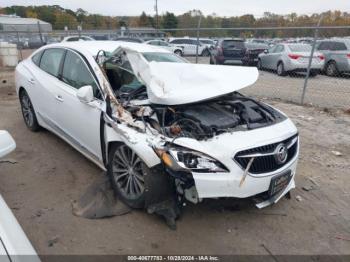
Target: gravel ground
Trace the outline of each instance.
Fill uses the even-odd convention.
[[[276,255],[281,254],[350,254],[350,128],[350,116],[339,111],[325,112],[315,107],[306,107],[274,101],[268,101],[289,115],[299,128],[301,139],[301,155],[296,178],[297,188],[293,191],[291,200],[283,199],[277,204],[262,210],[256,209],[250,202],[242,200],[210,200],[197,205],[188,205],[184,210],[176,231],[171,231],[159,217],[140,211],[134,211],[123,216],[97,220],[90,220],[73,216],[71,212],[71,202],[80,197],[87,187],[101,175],[100,170],[62,140],[47,131],[32,133],[25,126],[20,111],[19,105],[12,86],[0,88],[0,129],[7,129],[17,141],[17,149],[6,158],[16,160],[17,164],[1,163],[0,174],[0,191],[39,254],[234,254]],[[338,157],[331,151],[338,151],[342,154]]]

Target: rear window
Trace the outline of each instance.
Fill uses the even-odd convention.
[[[345,44],[346,43],[340,42],[334,42],[333,41],[331,50],[336,51],[343,51],[347,50],[347,48]]]
[[[293,52],[310,52],[311,50],[311,45],[288,45],[289,49]]]
[[[40,63],[40,68],[46,72],[52,75],[57,77],[59,73],[60,66],[63,55],[65,51],[64,49],[48,49],[46,50],[45,50],[41,58]]]
[[[236,48],[241,49],[245,48],[245,45],[243,41],[226,40],[224,40],[222,44],[223,48]]]
[[[32,61],[38,66],[39,66],[41,57],[43,52],[42,51],[36,54],[32,57]]]

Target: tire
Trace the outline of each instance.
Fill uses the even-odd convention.
[[[210,58],[210,62],[208,62],[212,65],[216,64],[215,63],[213,60],[212,55]]]
[[[175,50],[174,53],[179,56],[183,56],[183,52],[180,50]]]
[[[21,107],[22,115],[25,123],[29,130],[33,131],[31,132],[36,132],[40,130],[40,126],[38,123],[34,108],[32,103],[27,92],[25,90],[21,90],[19,94],[20,103]]]
[[[325,72],[327,76],[333,77],[339,75],[339,72],[335,61],[332,61],[328,63],[325,69]]]
[[[257,66],[258,71],[259,70],[263,70],[262,63],[261,64],[261,59],[258,59]]]
[[[310,71],[310,75],[308,76],[312,77],[316,77],[319,73],[318,71]]]
[[[130,148],[123,144],[112,144],[109,155],[109,160],[107,170],[110,181],[115,194],[120,199],[129,206],[133,208],[145,208],[145,190],[144,175],[149,170],[140,158]]]
[[[201,56],[206,57],[210,56],[210,51],[207,49],[206,49],[202,51]]]
[[[285,71],[283,62],[279,62],[277,66],[277,75],[280,76],[286,76],[287,74],[287,72]]]

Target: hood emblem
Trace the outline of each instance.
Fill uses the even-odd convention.
[[[279,164],[284,164],[286,161],[288,156],[288,152],[287,148],[285,144],[281,143],[282,144],[277,145],[277,148],[276,146],[274,157],[278,165]]]

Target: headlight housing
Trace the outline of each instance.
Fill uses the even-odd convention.
[[[173,170],[178,171],[187,171],[203,173],[207,173],[228,172],[228,169],[221,163],[217,160],[203,153],[185,148],[181,147],[171,147],[166,150],[164,149],[155,149],[155,151],[160,158],[166,166]]]

